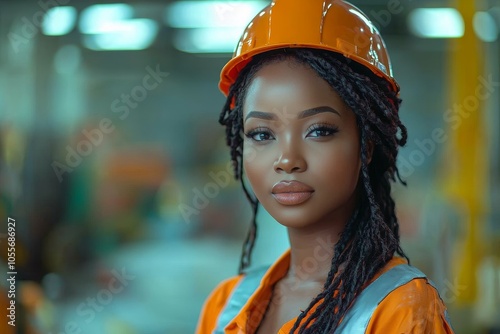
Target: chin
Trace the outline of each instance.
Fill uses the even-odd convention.
[[[315,224],[319,220],[317,215],[311,214],[310,210],[305,208],[304,205],[296,206],[286,206],[278,205],[281,207],[275,207],[269,208],[265,206],[264,207],[275,220],[282,225],[289,228],[303,228],[308,227]]]
[[[344,227],[352,214],[354,204],[349,201],[343,201],[336,199],[332,199],[328,204],[310,200],[298,205],[284,205],[277,202],[272,198],[266,198],[266,200],[259,202],[275,220],[282,225],[288,228],[302,229],[306,229],[310,231],[330,229],[336,230]]]

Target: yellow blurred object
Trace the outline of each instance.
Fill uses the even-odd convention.
[[[477,281],[476,277],[483,253],[481,240],[488,210],[488,176],[489,172],[487,127],[485,123],[484,101],[491,93],[493,85],[487,86],[488,77],[484,75],[483,47],[482,43],[475,35],[472,24],[474,14],[477,10],[476,1],[464,0],[459,0],[454,3],[463,16],[465,29],[464,37],[451,40],[451,49],[449,63],[450,103],[453,107],[453,113],[446,112],[444,118],[447,123],[449,138],[446,149],[442,173],[444,195],[457,209],[463,218],[464,228],[461,238],[456,246],[453,277],[452,281],[458,282],[464,288],[454,292],[453,299],[458,306],[470,305],[476,301],[477,295]]]
[[[25,151],[26,144],[24,135],[17,129],[13,127],[6,127],[2,133],[0,133],[3,137],[2,139],[4,143],[4,158],[6,163],[13,167],[16,171],[20,171],[24,163]]]

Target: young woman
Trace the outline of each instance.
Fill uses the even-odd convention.
[[[236,175],[254,208],[254,219],[244,247],[239,275],[220,284],[205,303],[196,333],[256,333],[260,334],[289,333],[452,333],[445,307],[436,290],[424,274],[409,265],[399,242],[399,230],[390,183],[399,177],[396,162],[398,147],[405,144],[408,134],[399,119],[399,87],[393,78],[388,55],[383,40],[365,15],[352,5],[339,0],[275,0],[249,23],[240,41],[234,56],[222,70],[220,87],[227,99],[219,120],[225,127]],[[255,215],[260,204],[278,221],[287,227],[291,248],[269,268],[247,270],[257,231]],[[247,190],[244,174],[252,191]]]

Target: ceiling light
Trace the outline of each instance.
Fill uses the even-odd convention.
[[[77,12],[75,8],[70,6],[57,6],[59,7],[54,7],[48,10],[45,15],[42,26],[42,31],[45,35],[56,36],[64,35],[69,33],[74,27],[76,23]]]
[[[80,31],[85,34],[92,34],[101,33],[104,31],[109,30],[108,26],[114,23],[132,18],[134,13],[133,9],[130,5],[124,4],[105,4],[101,5],[93,5],[88,7],[82,12],[79,24]]]
[[[87,8],[83,11],[79,26],[81,32],[84,34],[83,41],[84,46],[90,49],[98,51],[103,50],[140,50],[145,49],[151,45],[154,41],[159,29],[157,22],[151,19],[141,18],[134,18],[134,12],[133,7],[127,4],[107,4],[103,5],[93,5]]]
[[[496,21],[490,13],[482,11],[476,12],[473,18],[473,27],[476,34],[482,41],[487,42],[493,42],[497,39],[499,31]]]
[[[242,32],[241,29],[235,28],[208,28],[206,29],[191,29],[180,31],[175,35],[173,41],[174,47],[181,51],[191,53],[230,53],[234,51]]]
[[[464,36],[464,22],[462,16],[459,11],[453,8],[419,8],[414,10],[409,14],[408,23],[410,31],[416,36],[426,38],[458,38]]]
[[[107,24],[105,29],[103,29],[102,33],[85,35],[83,40],[84,46],[90,49],[98,51],[105,50],[140,50],[145,49],[153,43],[158,31],[158,25],[154,20],[148,19],[133,19],[131,20],[123,21]]]
[[[266,1],[177,1],[168,6],[165,12],[164,20],[167,25],[174,28],[204,28],[227,27],[245,27],[252,18],[269,3]]]

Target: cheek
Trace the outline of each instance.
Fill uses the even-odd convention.
[[[244,171],[254,191],[257,191],[259,187],[259,181],[262,181],[262,176],[264,171],[269,168],[268,163],[262,156],[262,149],[255,145],[244,143],[243,148],[243,165]]]
[[[279,155],[279,148],[277,145],[269,144],[257,144],[252,142],[248,139],[245,139],[243,146],[243,164],[245,168],[252,169],[257,169],[271,166],[272,167],[277,155]]]
[[[274,165],[277,155],[279,155],[279,151],[276,145],[257,145],[250,143],[244,143],[243,148],[243,164],[244,172],[250,184],[253,191],[259,200],[263,200],[264,197],[269,194],[272,186],[277,180],[275,178],[277,174],[274,170]]]
[[[336,145],[322,154],[322,159],[310,159],[311,162],[309,166],[311,170],[314,170],[317,178],[325,180],[324,185],[329,187],[342,188],[347,190],[355,188],[358,182],[361,163],[359,152],[359,145],[355,143],[347,143],[340,145]],[[315,166],[311,165],[312,162]]]
[[[252,192],[258,200],[261,204],[267,192],[268,187],[267,184],[262,176],[263,174],[263,170],[254,164],[244,164],[245,174],[248,181],[249,187],[250,192]]]

